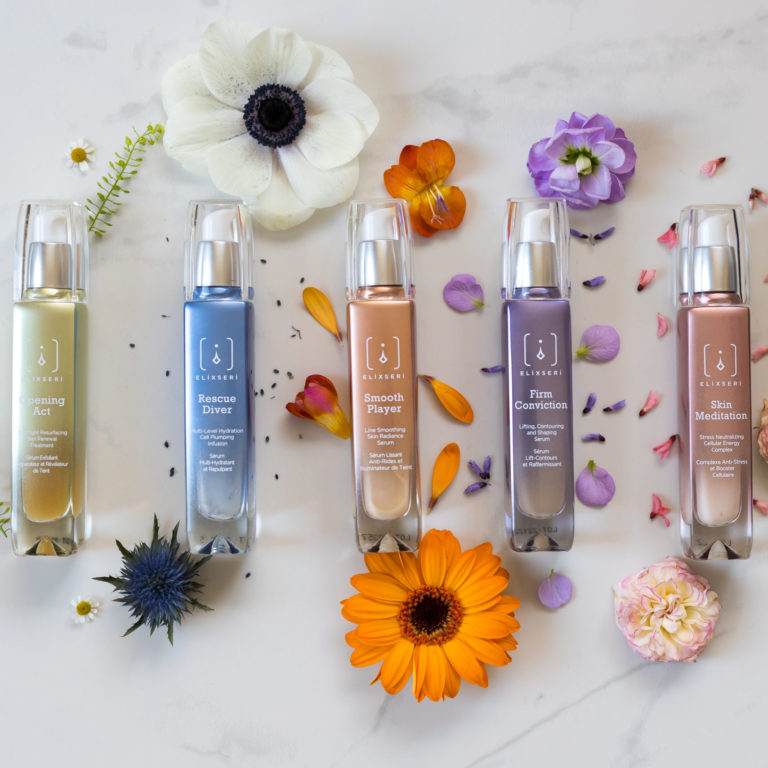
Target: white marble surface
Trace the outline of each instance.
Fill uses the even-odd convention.
[[[89,507],[94,533],[75,559],[19,559],[0,539],[0,728],[4,765],[312,766],[620,766],[760,764],[768,670],[765,664],[768,522],[758,516],[751,560],[697,566],[719,592],[724,606],[717,637],[696,665],[654,665],[631,653],[613,624],[611,586],[616,580],[668,554],[679,554],[675,458],[661,464],[650,449],[674,431],[673,338],[656,339],[656,311],[671,315],[669,253],[655,241],[686,203],[745,202],[750,186],[768,186],[768,155],[765,150],[768,16],[759,0],[620,3],[607,0],[446,3],[255,2],[5,2],[0,37],[5,112],[1,126],[0,245],[6,255],[0,279],[0,359],[7,362],[0,384],[0,499],[9,491],[11,261],[17,205],[21,198],[84,197],[93,192],[98,174],[81,175],[63,164],[69,142],[83,135],[97,147],[100,170],[132,125],[165,120],[157,87],[168,65],[196,49],[206,23],[224,16],[286,27],[341,51],[382,113],[379,127],[362,153],[359,198],[384,194],[381,175],[405,145],[440,136],[454,144],[458,162],[451,178],[467,195],[468,213],[460,230],[417,243],[419,369],[457,385],[475,405],[476,421],[467,428],[447,418],[427,391],[421,398],[422,487],[426,490],[434,457],[445,443],[456,439],[465,457],[494,457],[494,486],[469,499],[460,492],[471,479],[465,467],[426,525],[451,528],[468,547],[489,539],[511,573],[510,592],[521,599],[519,649],[506,669],[491,669],[487,691],[466,685],[456,700],[416,705],[407,691],[394,699],[368,683],[375,672],[351,668],[338,601],[352,593],[347,580],[363,566],[353,542],[349,445],[283,410],[308,373],[322,372],[345,386],[345,351],[303,311],[298,278],[326,290],[341,315],[344,297],[344,206],[327,210],[290,233],[258,235],[257,336],[258,383],[268,394],[257,401],[261,540],[247,559],[214,561],[206,569],[204,599],[216,612],[191,616],[177,632],[175,646],[142,630],[122,639],[130,617],[92,577],[118,571],[117,536],[128,545],[149,535],[154,511],[167,529],[184,514],[181,349],[182,222],[187,199],[217,196],[208,180],[188,175],[160,149],[151,151],[112,230],[92,247]],[[614,237],[596,246],[572,245],[574,335],[594,322],[615,324],[622,333],[622,354],[608,366],[575,365],[575,402],[594,389],[603,403],[628,398],[625,412],[577,421],[576,432],[602,431],[608,443],[576,447],[577,471],[593,456],[615,475],[618,491],[602,511],[578,507],[576,544],[569,554],[514,555],[503,535],[501,381],[477,371],[499,361],[499,241],[505,197],[534,193],[525,168],[528,147],[574,109],[610,115],[637,145],[638,169],[623,203],[572,216],[575,227],[593,232],[616,226]],[[767,344],[768,209],[747,215],[753,258],[753,345]],[[487,307],[466,317],[455,314],[441,301],[442,284],[461,270],[476,274],[486,289]],[[576,588],[572,603],[554,614],[538,605],[535,586],[554,567],[570,575]],[[68,601],[89,592],[105,602],[104,616],[88,627],[72,626]],[[674,507],[672,528],[648,519],[652,490]],[[754,365],[754,416],[768,387],[768,361]],[[635,415],[650,387],[664,393],[660,407],[641,422]],[[700,164],[724,153],[729,161],[712,180],[697,175]],[[634,291],[640,269],[654,267],[660,275],[642,295]],[[768,497],[768,470],[759,459],[755,465],[756,496]],[[590,293],[579,282],[602,272],[608,284]],[[303,340],[289,338],[291,324],[303,330]]]

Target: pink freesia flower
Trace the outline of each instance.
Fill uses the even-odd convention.
[[[660,400],[660,397],[658,393],[652,390],[649,393],[645,402],[645,403],[639,413],[639,416],[642,417],[655,408],[658,404]]]
[[[650,514],[650,519],[652,520],[657,517],[663,518],[667,528],[670,526],[670,522],[666,515],[670,513],[671,509],[668,507],[664,506],[660,498],[657,494],[653,493],[652,496],[652,510]]]
[[[663,315],[661,313],[657,313],[657,337],[660,338],[664,336],[669,330],[669,322],[667,318]]]
[[[719,167],[721,165],[725,162],[726,158],[725,156],[709,161],[703,164],[700,169],[700,174],[705,175],[711,178],[715,173]]]
[[[755,499],[753,499],[753,505],[764,515],[768,515],[768,502]]]
[[[660,458],[664,459],[668,458],[672,447],[674,443],[677,439],[679,435],[675,434],[668,438],[665,442],[654,447],[653,451],[659,454]]]
[[[754,349],[751,354],[751,359],[753,362],[757,362],[768,353],[768,346],[762,346]]]
[[[295,416],[311,420],[319,424],[335,435],[347,440],[351,434],[351,429],[346,416],[339,405],[337,392],[332,382],[322,375],[315,374],[307,377],[304,389],[296,395],[295,402],[286,403],[286,409]]]
[[[657,238],[657,242],[667,245],[668,249],[672,249],[678,244],[677,223],[673,223],[665,233]]]
[[[656,274],[656,269],[649,270],[643,269],[637,286],[637,291],[639,292],[643,290],[654,278]]]
[[[750,191],[748,199],[750,210],[754,210],[755,201],[759,200],[764,204],[768,203],[768,194],[761,190],[753,187]]]
[[[763,399],[763,407],[761,411],[757,435],[757,443],[759,452],[763,459],[768,463],[768,400]]]
[[[684,561],[672,556],[614,584],[614,601],[617,626],[632,649],[646,659],[663,662],[678,661],[694,662],[712,639],[721,608],[717,594],[711,589],[708,581],[692,572]]]

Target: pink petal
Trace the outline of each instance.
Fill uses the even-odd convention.
[[[669,330],[669,322],[665,316],[660,313],[657,313],[657,337],[660,338],[664,336]]]
[[[721,164],[725,162],[726,158],[725,157],[721,157],[714,160],[709,161],[703,164],[700,169],[700,172],[702,175],[706,175],[711,178],[715,173]]]
[[[637,290],[639,292],[643,290],[654,278],[656,274],[656,269],[649,270],[643,269],[638,283]]]
[[[665,233],[657,238],[658,242],[666,245],[670,250],[678,244],[677,223],[673,223]]]
[[[650,514],[650,519],[652,520],[656,517],[660,517],[664,520],[666,527],[670,527],[670,522],[666,516],[672,510],[668,507],[664,506],[660,498],[657,494],[653,493],[652,496],[652,510]]]
[[[673,445],[679,435],[676,434],[669,437],[665,442],[654,447],[653,451],[659,454],[659,455],[662,460],[668,458]]]
[[[650,391],[644,404],[642,408],[639,413],[639,416],[642,417],[655,408],[658,404],[660,400],[659,394],[652,390]]]
[[[765,275],[767,276],[765,276],[763,281],[764,283],[768,283],[768,274]]]
[[[768,353],[768,346],[761,346],[763,347],[758,347],[753,350],[751,354],[751,359],[754,363],[758,361]]]
[[[753,505],[764,515],[768,515],[768,502],[755,499],[753,499]]]

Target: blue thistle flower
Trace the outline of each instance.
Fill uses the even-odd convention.
[[[123,565],[119,576],[93,577],[97,580],[111,584],[114,590],[124,595],[114,600],[128,606],[132,616],[138,619],[122,636],[128,635],[144,624],[150,627],[150,635],[161,626],[166,626],[169,642],[173,644],[173,623],[181,623],[184,613],[191,613],[194,608],[208,611],[213,610],[198,601],[193,595],[201,590],[202,585],[194,580],[200,568],[211,556],[195,561],[191,560],[189,551],[178,554],[180,546],[177,539],[179,524],[174,527],[170,542],[164,537],[159,537],[159,525],[155,514],[152,541],[148,544],[142,541],[129,552],[118,539],[116,544],[122,555]]]

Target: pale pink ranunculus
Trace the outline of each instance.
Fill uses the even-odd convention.
[[[721,608],[718,598],[706,579],[692,572],[684,561],[674,557],[667,558],[614,585],[615,611],[617,625],[631,648],[645,658],[654,661],[682,661],[693,662],[712,639]]]

